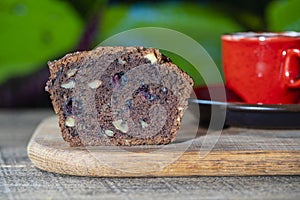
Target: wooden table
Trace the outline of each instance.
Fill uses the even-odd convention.
[[[300,199],[300,176],[251,176],[241,177],[237,176],[229,177],[174,177],[150,178],[104,178],[80,177],[56,174],[42,171],[34,167],[28,158],[26,148],[28,142],[34,130],[41,120],[48,116],[54,115],[50,110],[21,110],[16,111],[6,110],[0,110],[0,199],[108,199],[213,199]],[[234,131],[237,129],[230,128]]]

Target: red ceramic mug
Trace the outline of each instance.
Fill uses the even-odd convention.
[[[260,33],[246,32],[244,33],[237,33],[225,35],[222,36],[222,50],[223,66],[226,83],[226,86],[233,91],[245,101],[243,102],[254,104],[290,104],[299,103],[300,93],[300,33],[296,32],[268,33]]]

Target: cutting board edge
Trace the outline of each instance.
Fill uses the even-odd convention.
[[[263,175],[300,175],[300,150],[291,151],[279,150],[231,151],[212,151],[202,158],[200,156],[198,151],[186,151],[176,160],[172,163],[156,171],[148,171],[144,173],[134,173],[123,170],[114,169],[104,164],[100,163],[87,151],[75,149],[74,151],[58,149],[40,144],[35,140],[47,125],[49,125],[49,121],[57,121],[53,116],[42,121],[40,125],[36,129],[28,145],[27,150],[29,158],[36,167],[42,170],[62,174],[81,176],[110,177],[140,177],[157,176],[161,177],[168,176],[240,176]],[[68,145],[66,142],[62,144]]]

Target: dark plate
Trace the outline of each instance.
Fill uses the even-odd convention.
[[[208,90],[206,87],[199,87],[194,89],[198,99],[190,99],[189,102],[194,105],[198,104],[200,111],[200,123],[205,126],[209,125],[211,121],[211,112],[214,108],[214,113],[219,112],[221,117],[225,115],[225,126],[234,126],[254,128],[275,129],[300,129],[300,104],[266,104],[262,105],[258,104],[248,104],[240,102],[242,100],[232,92],[225,88],[227,98],[226,98],[228,102],[224,102],[216,100],[212,101],[210,98]],[[210,91],[216,93],[221,90],[221,86],[210,86]]]

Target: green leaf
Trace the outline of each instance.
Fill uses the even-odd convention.
[[[225,15],[206,7],[201,7],[196,4],[180,3],[167,3],[147,4],[136,4],[132,6],[118,5],[108,7],[104,15],[101,36],[99,36],[99,42],[113,35],[129,29],[141,27],[160,27],[169,28],[183,33],[191,37],[200,43],[207,51],[211,56],[221,71],[221,43],[220,38],[222,34],[238,31],[242,29],[235,22]],[[166,54],[181,68],[192,76],[196,84],[196,85],[205,84],[199,75],[187,61],[174,54],[167,52]]]
[[[300,31],[300,1],[298,0],[282,0],[278,1],[274,1],[270,3],[267,9],[267,17],[268,27],[270,31]]]
[[[62,1],[52,0],[44,0],[40,1],[30,0],[1,0],[0,3],[0,59],[0,82],[6,81],[9,77],[29,73],[35,70],[50,59],[64,53],[74,46],[80,35],[83,25],[80,19],[73,9],[66,3]]]

